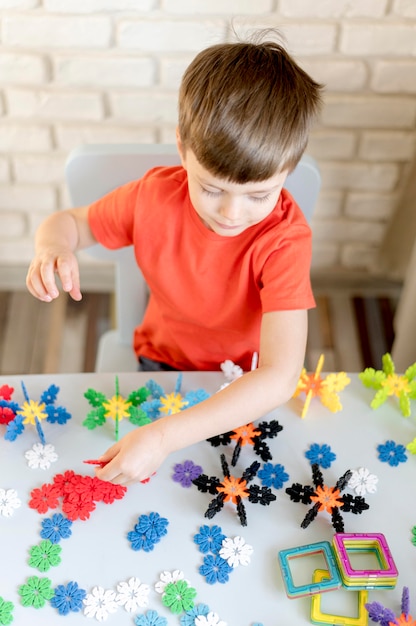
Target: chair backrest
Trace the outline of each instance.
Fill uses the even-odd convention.
[[[180,161],[175,145],[159,144],[92,144],[78,147],[70,153],[66,162],[65,173],[68,189],[73,206],[84,206],[96,200],[117,187],[141,177],[150,169],[157,166],[171,166],[178,165]],[[116,266],[116,314],[121,343],[131,344],[133,331],[143,316],[147,300],[147,289],[143,278],[135,262],[133,251],[131,247],[115,250],[108,250],[98,245],[87,250],[92,256],[115,262]],[[302,210],[309,222],[319,193],[321,182],[319,170],[314,159],[305,154],[295,169],[287,178],[285,186],[291,193]]]

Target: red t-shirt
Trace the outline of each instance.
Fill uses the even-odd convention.
[[[186,171],[181,167],[162,167],[151,170],[141,179],[120,187],[91,205],[89,209],[89,223],[95,237],[103,246],[114,249],[133,244],[137,262],[150,289],[150,299],[143,321],[134,331],[134,348],[137,354],[166,363],[180,370],[218,370],[224,360],[229,359],[249,371],[253,353],[259,350],[261,316],[265,312],[311,308],[315,305],[310,283],[311,231],[301,211],[287,191],[283,190],[273,212],[258,224],[233,237],[223,237],[208,229],[196,213],[189,198]]]

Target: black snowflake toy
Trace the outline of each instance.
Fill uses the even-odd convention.
[[[260,463],[255,461],[245,470],[240,478],[236,478],[230,474],[229,467],[224,455],[221,453],[221,462],[224,479],[212,477],[202,474],[192,481],[200,491],[204,493],[208,492],[215,496],[211,501],[204,515],[211,520],[223,507],[225,502],[229,501],[236,505],[237,514],[240,520],[242,526],[247,526],[246,510],[243,501],[246,497],[251,502],[257,504],[268,505],[277,498],[269,488],[256,485],[247,486],[249,482],[254,479],[260,467]]]
[[[345,488],[352,474],[350,470],[338,479],[334,487],[329,487],[324,484],[323,476],[318,464],[312,464],[312,476],[313,486],[309,485],[303,486],[298,483],[294,483],[291,487],[286,488],[286,492],[294,502],[301,502],[306,505],[314,503],[305,516],[301,524],[301,528],[307,528],[312,521],[316,518],[319,512],[326,511],[331,514],[332,524],[336,532],[344,532],[344,525],[343,518],[340,511],[347,513],[360,514],[369,507],[364,498],[360,496],[353,496],[349,494],[340,494]]]
[[[246,445],[252,445],[255,453],[265,462],[272,460],[270,449],[265,440],[276,437],[283,428],[276,419],[269,422],[262,422],[256,426],[252,422],[234,430],[208,439],[212,446],[217,447],[220,445],[229,445],[232,441],[236,441],[236,445],[231,462],[233,468],[236,464],[240,455],[242,447]]]

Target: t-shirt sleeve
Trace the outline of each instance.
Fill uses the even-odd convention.
[[[300,223],[290,229],[290,236],[283,237],[277,248],[270,253],[264,263],[262,273],[260,294],[263,312],[270,312],[280,310],[293,310],[314,308],[315,304],[310,278],[311,253],[312,251],[311,232],[307,224]]]
[[[136,214],[136,210],[141,183],[141,180],[137,180],[117,188],[97,201],[90,204],[88,214],[88,221],[93,234],[99,243],[108,248],[114,249],[130,245],[133,243],[134,222]]]

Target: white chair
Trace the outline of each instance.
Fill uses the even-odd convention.
[[[118,145],[98,144],[78,147],[69,154],[66,164],[65,173],[72,206],[84,206],[96,200],[115,188],[128,182],[139,178],[152,167],[178,165],[180,162],[175,145],[150,144],[146,145],[122,144]],[[132,247],[115,250],[108,250],[98,245],[88,249],[88,253],[97,258],[114,262],[116,269],[115,287],[116,321],[117,328],[104,333],[99,341],[96,363],[96,372],[120,372],[137,370],[137,360],[132,348],[133,331],[143,317],[147,302],[147,287],[134,258]],[[288,176],[285,186],[293,195],[309,222],[319,193],[321,182],[320,174],[316,162],[311,157],[304,155],[295,170]]]

